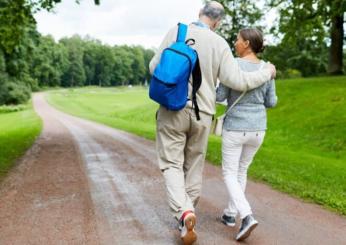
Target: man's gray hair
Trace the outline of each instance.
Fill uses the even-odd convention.
[[[207,3],[206,4],[201,11],[201,14],[208,17],[213,20],[217,21],[221,19],[225,14],[225,12],[221,4],[214,4],[217,2],[212,1]]]

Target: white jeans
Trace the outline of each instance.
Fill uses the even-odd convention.
[[[262,143],[265,135],[265,131],[252,132],[236,131],[229,131],[223,130],[222,135],[222,167],[224,179],[229,195],[229,200],[228,207],[224,210],[224,214],[235,217],[239,213],[241,219],[252,213],[251,208],[245,196],[246,183],[247,179],[247,171],[255,155]]]

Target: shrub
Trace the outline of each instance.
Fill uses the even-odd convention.
[[[276,75],[277,79],[282,79],[297,78],[301,78],[302,76],[302,75],[301,71],[300,71],[296,69],[287,69],[285,70],[278,70],[276,71]]]
[[[0,81],[0,105],[4,104],[9,105],[11,104],[14,105],[25,103],[30,99],[31,95],[31,91],[27,86],[23,84],[19,84],[12,81],[3,82],[5,81]]]
[[[299,70],[295,69],[287,69],[285,72],[285,78],[300,78],[302,77],[302,73]]]
[[[28,108],[28,105],[20,104],[22,105],[6,105],[0,106],[0,114],[3,113],[7,113],[20,111],[24,110]]]

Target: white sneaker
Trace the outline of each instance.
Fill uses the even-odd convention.
[[[234,227],[236,225],[236,221],[234,216],[228,216],[224,214],[223,214],[221,218],[221,222],[227,226]]]
[[[236,239],[237,241],[241,241],[246,239],[256,227],[258,225],[258,221],[256,221],[252,215],[249,215],[242,219],[242,224],[238,234],[237,233]]]

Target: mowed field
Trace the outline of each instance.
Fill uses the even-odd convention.
[[[249,170],[250,179],[264,182],[279,190],[304,199],[324,206],[346,216],[346,76],[341,77],[328,77],[285,80],[277,81],[277,93],[279,97],[279,102],[276,108],[268,110],[268,128],[265,141]],[[158,106],[148,98],[148,88],[137,87],[127,88],[102,88],[90,87],[78,89],[65,89],[50,92],[47,96],[48,101],[57,108],[71,114],[92,120],[142,136],[149,139],[155,140],[155,113]],[[221,137],[210,136],[208,148],[207,159],[217,165],[221,165]],[[219,105],[218,115],[225,109]]]

